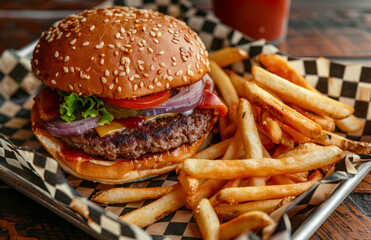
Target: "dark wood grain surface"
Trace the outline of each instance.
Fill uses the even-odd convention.
[[[293,0],[287,37],[283,43],[279,46],[280,50],[294,56],[318,56],[333,57],[361,62],[371,62],[371,2],[367,5],[366,1],[358,0],[349,2],[342,0],[337,3],[333,1],[316,1],[311,5],[306,1],[297,1]],[[31,200],[4,184],[0,181],[0,239],[94,239],[87,234]],[[0,1],[0,53],[6,49],[12,48],[17,49],[26,45],[34,40],[55,21],[77,11],[95,6],[104,0],[82,1],[66,1],[54,0],[50,1],[34,0],[17,0],[15,1]],[[324,223],[310,239],[371,239],[371,176],[369,175],[361,182],[349,196]],[[210,0],[194,1],[203,9],[213,9]],[[321,5],[321,2],[326,2],[326,5]]]

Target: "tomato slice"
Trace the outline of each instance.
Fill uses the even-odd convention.
[[[201,108],[208,109],[212,108],[216,108],[218,109],[220,113],[220,117],[223,117],[227,115],[228,111],[228,109],[226,105],[220,100],[218,96],[211,92],[207,90],[204,90],[201,100],[198,106],[196,107]]]
[[[102,98],[103,101],[110,104],[124,108],[135,109],[142,109],[151,108],[159,105],[163,103],[169,99],[170,95],[170,90],[169,90],[162,92],[152,95],[137,98],[133,99],[116,99]]]

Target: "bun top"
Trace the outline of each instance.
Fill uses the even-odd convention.
[[[118,99],[136,97],[154,94],[169,89],[191,84],[201,79],[208,70],[208,54],[203,43],[194,31],[177,19],[149,10],[142,10],[124,7],[111,7],[85,11],[77,15],[72,15],[56,23],[43,33],[33,53],[32,66],[33,71],[47,86],[67,92],[74,92],[80,95],[88,96],[95,95],[102,97]]]

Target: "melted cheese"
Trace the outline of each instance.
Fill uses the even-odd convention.
[[[123,131],[125,128],[124,124],[121,123],[117,121],[113,120],[110,124],[107,124],[103,126],[99,126],[95,128],[96,131],[101,138],[107,135],[114,134],[114,133]],[[153,116],[145,116],[145,122],[153,121],[159,118],[170,117],[176,115],[176,113],[165,113],[161,114]]]

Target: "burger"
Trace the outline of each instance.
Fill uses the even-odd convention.
[[[213,83],[208,74],[208,54],[204,45],[196,33],[181,21],[154,11],[122,7],[111,7],[85,11],[77,15],[72,15],[58,22],[43,33],[33,53],[33,57],[31,61],[34,74],[47,86],[36,95],[31,115],[33,132],[44,147],[60,164],[65,171],[80,178],[110,184],[122,183],[171,171],[183,160],[196,152],[212,128],[218,116],[226,115],[226,107],[214,92]]]

